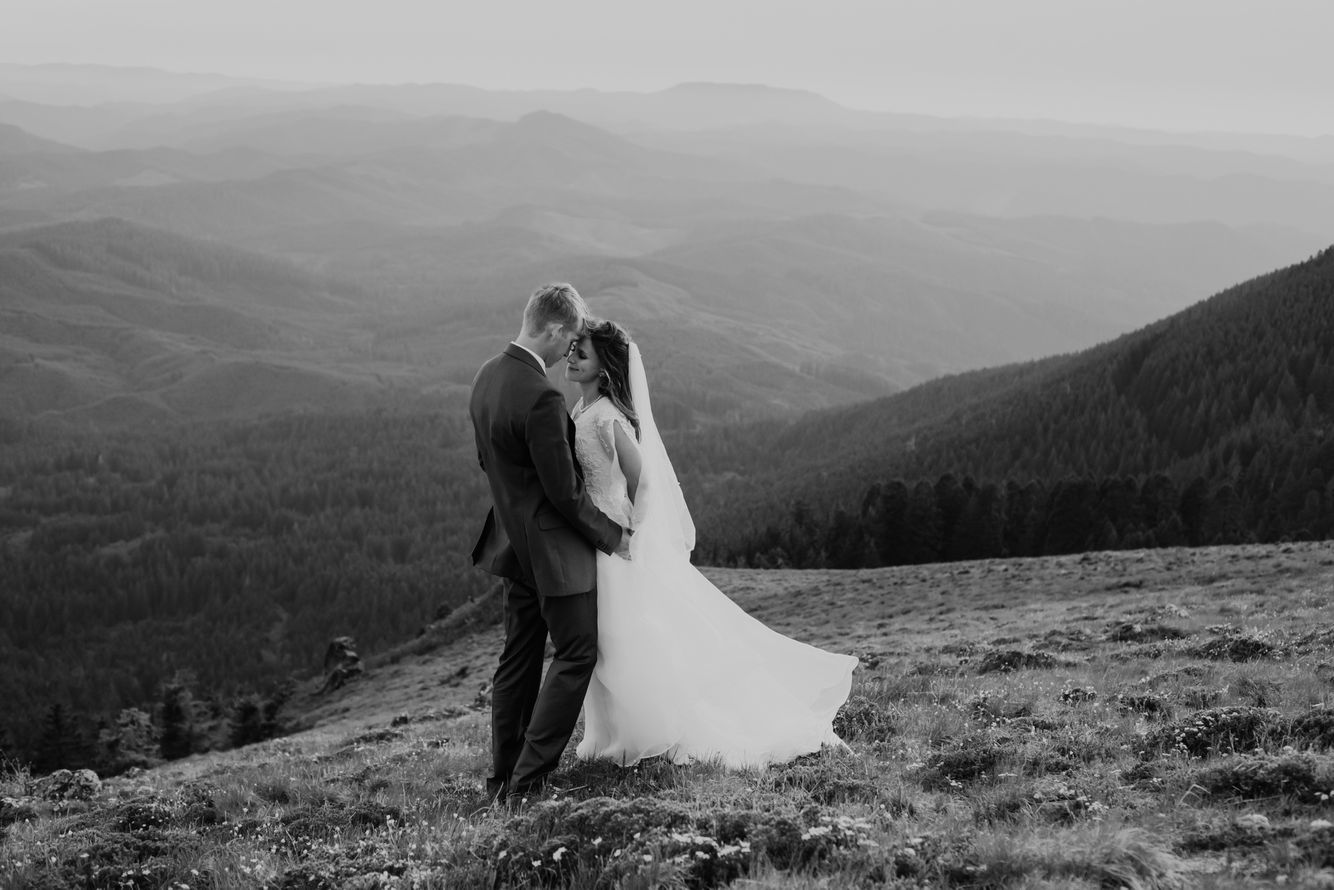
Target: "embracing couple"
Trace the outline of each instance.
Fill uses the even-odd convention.
[[[492,769],[487,792],[497,798],[526,796],[542,789],[556,768],[583,708],[586,726],[576,752],[581,759],[609,759],[626,766],[659,754],[678,762],[702,758],[738,768],[785,761],[839,742],[831,722],[849,693],[855,658],[824,651],[780,635],[746,614],[690,564],[695,529],[654,420],[639,349],[619,324],[591,319],[583,299],[568,283],[539,287],[525,307],[520,334],[504,351],[484,364],[474,380],[470,404],[479,458],[494,501],[472,555],[474,564],[503,579],[505,641],[492,686]],[[583,392],[571,411],[546,371],[563,361],[565,377]],[[544,680],[542,671],[548,635],[555,653]]]

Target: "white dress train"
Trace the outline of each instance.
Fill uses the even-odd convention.
[[[632,560],[597,554],[599,655],[584,705],[585,729],[576,751],[580,759],[609,759],[625,765],[660,754],[676,762],[714,759],[731,768],[758,767],[818,751],[824,744],[842,745],[831,724],[849,694],[855,657],[828,652],[782,635],[747,614],[688,562],[694,527],[683,547],[679,535],[664,530],[662,509],[668,498],[658,497],[656,517],[634,516],[636,533],[631,542]],[[591,498],[609,516],[625,525],[639,510],[629,500],[615,450],[614,425],[620,424],[633,439],[634,431],[619,410],[606,397],[575,406],[576,450]],[[665,485],[646,471],[636,501],[653,497],[652,486],[675,487],[674,473]]]

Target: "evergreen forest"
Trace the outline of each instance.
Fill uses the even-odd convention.
[[[1331,248],[1311,260],[1239,285],[1170,318],[1083,353],[945,378],[886,399],[807,416],[796,422],[717,432],[706,445],[716,467],[712,484],[701,484],[701,562],[724,564],[850,567],[1003,556],[1034,556],[1100,549],[1262,542],[1328,537],[1334,526],[1334,252]],[[745,474],[746,464],[765,470]]]
[[[184,725],[222,723],[225,736],[240,737],[290,675],[317,671],[331,638],[350,635],[364,653],[408,639],[435,616],[482,592],[488,584],[465,560],[485,507],[485,489],[466,416],[457,411],[434,414],[299,415],[255,421],[55,435],[27,423],[5,423],[0,448],[0,660],[0,744],[10,756],[44,766],[107,766],[117,755],[97,744],[140,711],[162,732],[182,696],[189,699]],[[161,740],[163,754],[183,753],[169,735]]]

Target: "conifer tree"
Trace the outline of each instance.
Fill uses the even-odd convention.
[[[159,749],[162,757],[167,760],[179,759],[192,753],[196,739],[195,704],[191,688],[193,683],[183,672],[179,672],[163,686],[159,717],[160,729]]]

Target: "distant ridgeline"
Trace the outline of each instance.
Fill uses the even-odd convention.
[[[315,672],[331,638],[351,634],[365,653],[409,639],[439,608],[457,605],[488,586],[465,560],[486,496],[465,417],[381,414],[301,417],[53,436],[13,422],[0,426],[0,695],[0,754],[28,761],[40,769],[91,766],[106,772],[276,732],[273,717],[289,675]]]
[[[702,563],[762,566],[856,567],[1004,556],[1031,556],[1091,550],[1327,538],[1334,529],[1334,248],[1303,263],[1248,281],[1152,326],[1078,354],[945,378],[876,402],[806,416],[797,422],[719,431],[689,447],[682,475],[698,506]]]

